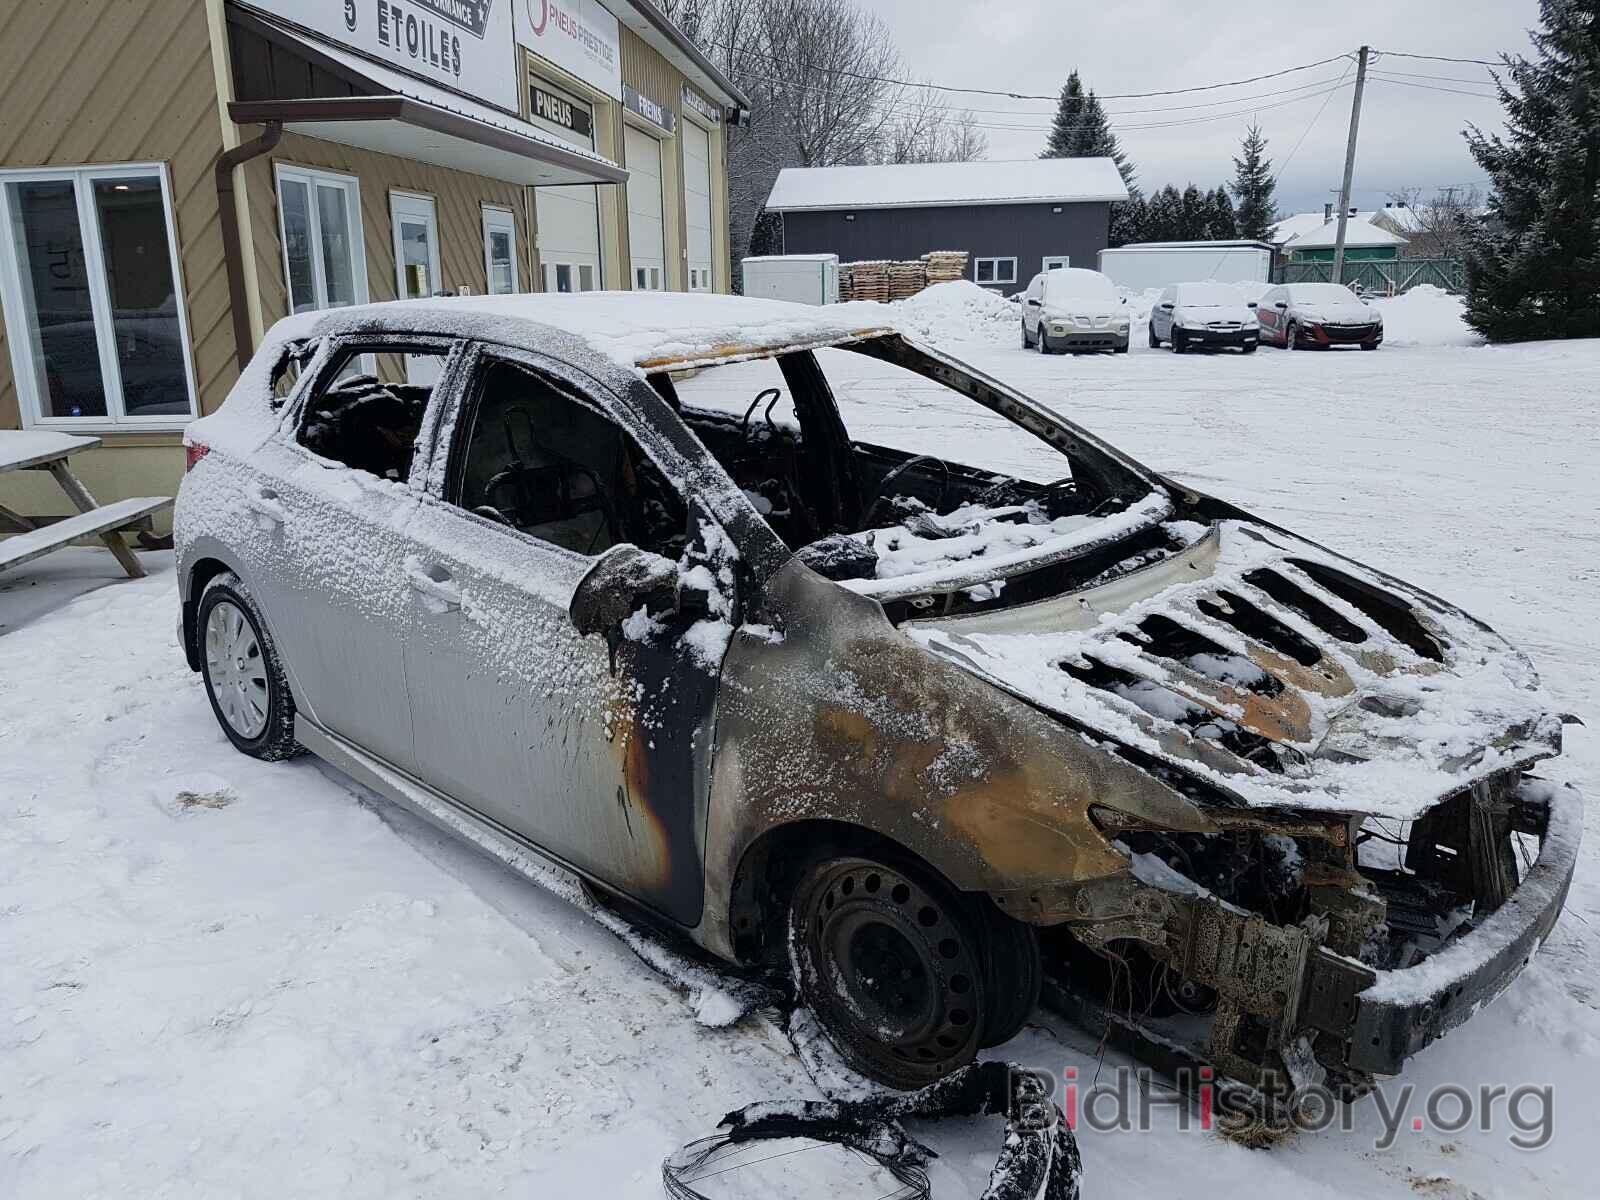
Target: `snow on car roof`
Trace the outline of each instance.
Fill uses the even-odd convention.
[[[1125,201],[1129,194],[1114,161],[1110,157],[960,162],[793,168],[782,169],[765,205],[771,211],[953,206],[1007,203]]]
[[[448,297],[353,306],[288,317],[273,333],[292,338],[371,330],[432,332],[516,343],[515,323],[536,325],[574,335],[619,367],[649,371],[737,360],[791,347],[837,344],[894,332],[885,307],[868,301],[820,306],[716,294],[620,291]]]

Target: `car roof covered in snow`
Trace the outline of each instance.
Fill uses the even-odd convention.
[[[447,297],[352,306],[292,316],[274,327],[274,340],[372,331],[432,333],[533,347],[540,328],[571,334],[616,365],[636,370],[656,371],[760,356],[780,349],[846,343],[894,331],[884,306],[867,302],[817,306],[716,294],[620,291]]]
[[[1129,194],[1113,159],[1080,158],[788,168],[781,171],[765,205],[771,211],[963,206],[1006,203],[1126,201]]]

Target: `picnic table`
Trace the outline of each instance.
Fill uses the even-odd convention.
[[[130,577],[139,578],[146,572],[117,532],[174,503],[171,497],[128,498],[101,507],[66,465],[68,457],[99,445],[101,439],[46,430],[0,431],[0,474],[21,470],[48,471],[77,510],[77,515],[46,523],[24,516],[0,503],[0,521],[23,532],[0,541],[0,571],[28,562],[83,537],[98,535]]]

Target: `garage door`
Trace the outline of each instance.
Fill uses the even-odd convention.
[[[595,184],[535,187],[537,246],[544,292],[566,292],[596,290],[601,286],[601,262],[597,189]],[[593,150],[593,110],[576,99],[550,89],[537,88],[532,122],[560,139],[588,150]],[[549,119],[542,114],[540,100],[544,111],[559,117],[560,121]]]
[[[626,167],[630,174],[626,185],[633,288],[640,290],[660,290],[664,288],[666,272],[663,206],[661,150],[657,139],[630,126],[625,126]]]
[[[712,289],[712,209],[710,167],[710,134],[692,121],[684,121],[681,126],[683,133],[685,208],[687,239],[688,282],[690,291],[708,291]]]

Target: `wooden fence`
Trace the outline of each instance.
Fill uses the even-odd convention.
[[[1428,284],[1454,292],[1463,291],[1465,284],[1465,260],[1450,258],[1402,258],[1388,261],[1345,261],[1341,283],[1366,292],[1387,295],[1399,294],[1419,285]],[[1280,264],[1273,273],[1273,283],[1333,282],[1331,262],[1302,261]]]

